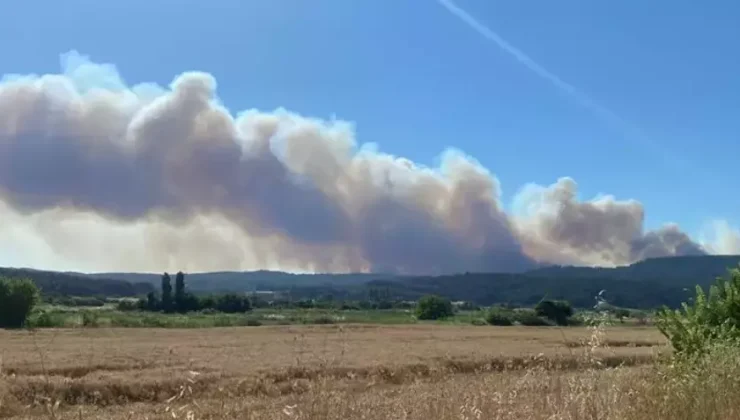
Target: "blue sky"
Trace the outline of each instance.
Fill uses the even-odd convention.
[[[29,0],[4,6],[4,22],[0,29],[0,73],[56,73],[60,70],[59,54],[74,49],[96,61],[114,63],[129,84],[150,81],[165,85],[184,70],[200,70],[212,73],[218,81],[220,97],[232,111],[255,107],[266,110],[281,107],[319,118],[335,117],[356,122],[359,143],[376,142],[382,150],[433,166],[444,149],[453,146],[475,157],[500,178],[506,202],[526,183],[551,184],[560,176],[571,176],[579,183],[582,199],[606,192],[620,199],[635,198],[646,205],[648,228],[673,220],[692,233],[708,220],[721,218],[735,222],[740,209],[740,197],[732,193],[740,147],[740,49],[740,3],[729,1],[702,3],[691,1],[528,1],[457,0],[456,4],[557,76],[646,133],[659,149],[650,148],[643,140],[606,121],[456,18],[435,0],[304,0],[124,1],[70,0],[63,2]],[[676,165],[660,149],[687,160],[692,171]]]

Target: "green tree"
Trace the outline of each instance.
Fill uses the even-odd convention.
[[[28,317],[36,304],[40,301],[40,295],[39,290],[35,284],[29,279],[10,279],[0,278],[0,328],[20,328],[26,325]]]
[[[453,308],[451,302],[447,299],[434,295],[426,295],[421,298],[417,304],[416,311],[417,318],[423,320],[432,320],[441,319],[453,316]]]
[[[184,273],[180,270],[176,275],[175,283],[174,306],[178,312],[187,312],[188,308],[187,307],[186,297],[185,282]]]
[[[574,313],[573,309],[570,303],[563,300],[542,300],[535,306],[535,311],[538,316],[544,317],[554,322],[558,325],[567,325],[569,319]]]
[[[696,295],[691,304],[684,302],[680,310],[671,310],[665,307],[657,313],[656,324],[662,334],[668,338],[677,354],[681,356],[692,356],[704,353],[714,344],[726,342],[738,342],[740,338],[740,268],[735,268],[729,271],[729,279],[718,278],[715,284],[710,287],[708,295],[698,284],[695,290]]]
[[[171,279],[168,273],[165,272],[162,277],[161,284],[162,295],[161,302],[162,309],[166,312],[171,312],[173,308],[172,290]]]
[[[251,311],[251,303],[248,297],[232,293],[228,293],[220,296],[216,300],[216,310],[226,313],[241,313]]]
[[[146,299],[141,299],[139,302],[140,309],[153,312],[158,311],[162,309],[162,303],[154,292],[149,292],[146,297]]]
[[[624,323],[625,318],[629,318],[630,316],[630,311],[626,309],[622,308],[616,308],[614,311],[614,315],[619,319],[620,323]]]

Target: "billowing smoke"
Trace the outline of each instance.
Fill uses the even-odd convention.
[[[522,270],[540,263],[619,265],[648,257],[705,253],[704,249],[673,225],[647,232],[643,230],[644,211],[641,203],[605,197],[585,202],[577,201],[575,181],[565,177],[549,187],[527,186],[518,199],[523,214],[512,217],[502,210],[498,180],[475,160],[456,151],[445,152],[440,168],[429,168],[357,145],[351,124],[309,118],[281,109],[270,112],[250,110],[233,115],[218,102],[214,77],[194,71],[177,76],[168,89],[152,85],[126,86],[112,65],[96,65],[74,52],[64,55],[61,75],[4,77],[0,87],[0,234],[39,256],[34,265],[43,266],[46,261],[76,261],[79,267],[96,270],[233,269],[268,268],[315,271],[389,271],[407,273]]]

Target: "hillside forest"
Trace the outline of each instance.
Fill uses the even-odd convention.
[[[532,306],[545,297],[570,301],[574,307],[591,307],[594,303],[594,296],[605,290],[611,303],[617,306],[645,309],[663,306],[676,307],[690,295],[697,284],[705,288],[740,263],[740,256],[691,256],[650,259],[627,266],[613,268],[554,266],[521,273],[466,273],[437,276],[400,276],[389,274],[295,274],[269,271],[188,273],[188,290],[196,295],[266,291],[276,293],[288,300],[316,299],[353,300],[372,300],[381,297],[392,300],[416,300],[425,295],[434,294],[456,301],[465,301],[480,305],[498,304],[520,306]],[[0,277],[13,278],[29,278],[40,288],[44,296],[77,296],[142,297],[159,290],[162,274],[122,273],[83,274],[11,268],[0,268]]]

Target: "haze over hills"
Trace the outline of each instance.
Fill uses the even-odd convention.
[[[277,271],[260,270],[254,271],[237,272],[233,271],[198,273],[187,274],[188,285],[191,290],[201,292],[232,291],[247,291],[281,289],[295,287],[318,286],[326,285],[337,286],[351,286],[363,284],[373,280],[392,279],[399,279],[397,275],[382,274],[349,273],[345,274],[295,274]],[[96,279],[109,279],[148,283],[156,286],[160,285],[162,273],[100,273],[88,274],[74,273]]]
[[[626,266],[612,267],[550,266],[522,272],[500,273],[486,273],[481,275],[508,275],[532,278],[569,279],[590,278],[604,278],[624,280],[652,280],[670,284],[692,285],[709,281],[726,273],[728,267],[736,266],[740,261],[740,255],[728,256],[698,256],[668,257],[648,259]],[[343,273],[295,274],[277,271],[260,270],[242,272],[230,271],[187,274],[189,285],[193,290],[204,291],[224,290],[233,291],[246,291],[260,289],[327,285],[336,286],[351,286],[376,281],[402,281],[407,279],[434,278],[430,276],[402,276],[384,273]],[[112,273],[76,274],[93,278],[122,280],[130,282],[141,282],[159,285],[162,273]],[[458,278],[462,273],[445,276],[433,276]]]

